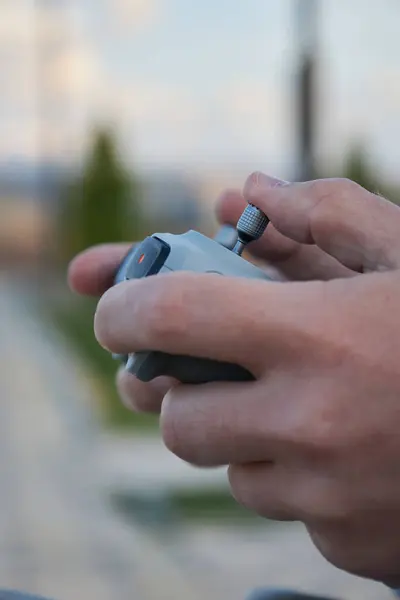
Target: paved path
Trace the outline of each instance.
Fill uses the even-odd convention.
[[[100,482],[98,436],[83,375],[58,346],[58,339],[52,339],[31,316],[31,311],[21,303],[22,293],[16,297],[1,279],[0,282],[0,586],[17,588],[46,595],[57,600],[197,600],[242,600],[251,586],[274,585],[298,587],[308,591],[329,593],[343,600],[386,600],[392,597],[384,588],[349,576],[334,569],[319,556],[300,527],[260,527],[254,531],[245,531],[225,525],[179,528],[155,539],[138,527],[126,528],[101,500],[97,487]],[[153,481],[158,469],[150,464]]]
[[[198,599],[194,587],[176,565],[168,561],[168,555],[147,535],[139,529],[126,528],[101,500],[96,490],[96,429],[90,413],[81,374],[58,347],[56,341],[49,338],[21,303],[21,294],[17,299],[4,280],[0,282],[0,587],[18,589],[45,595],[58,600],[154,600],[159,598]]]
[[[192,524],[168,529],[162,542],[195,584],[203,589],[206,598],[225,600],[243,600],[253,586],[287,586],[318,594],[330,593],[333,597],[343,600],[389,600],[393,595],[382,586],[353,577],[336,569],[326,562],[315,549],[303,527],[297,524],[270,524],[261,519],[255,519],[250,528],[228,523],[202,523],[196,526]],[[160,482],[166,491],[172,487],[187,490],[191,484],[193,490],[201,486],[228,491],[226,476],[223,469],[211,475],[208,471],[194,470],[166,452],[159,440],[148,440],[144,443],[139,438],[127,437],[113,441],[109,437],[101,450],[104,482],[108,479],[112,487],[139,499],[146,491],[149,498],[158,491],[153,482]]]

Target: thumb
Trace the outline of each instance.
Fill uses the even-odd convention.
[[[262,210],[280,233],[300,243],[316,245],[354,271],[360,272],[398,268],[400,264],[400,208],[387,200],[368,191],[354,182],[346,179],[324,179],[301,183],[282,183],[271,188],[270,178],[261,173],[254,173],[247,180],[244,190],[245,199]]]

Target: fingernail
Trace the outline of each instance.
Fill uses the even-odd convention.
[[[261,172],[255,172],[250,176],[246,182],[244,189],[244,194],[248,196],[255,193],[258,189],[267,187],[272,188],[280,187],[288,184],[289,182],[265,174]]]

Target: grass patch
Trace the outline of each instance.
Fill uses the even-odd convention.
[[[265,524],[265,520],[249,511],[237,503],[229,493],[223,490],[177,490],[164,497],[150,498],[142,497],[127,492],[115,493],[111,495],[110,500],[112,507],[128,521],[137,521],[155,526],[172,524],[176,522],[222,523],[227,522],[249,526],[258,524],[261,520]]]
[[[181,518],[188,520],[207,520],[220,522],[224,520],[250,523],[257,519],[252,513],[237,503],[231,495],[227,492],[215,490],[190,490],[186,491],[177,491],[172,496],[172,502]]]
[[[95,338],[93,331],[93,319],[96,305],[95,301],[80,299],[76,302],[69,302],[62,306],[58,305],[53,308],[48,315],[52,321],[53,326],[57,327],[80,359],[85,362],[95,377],[100,383],[99,387],[103,392],[99,399],[100,409],[104,422],[108,427],[121,429],[130,428],[154,430],[158,425],[158,418],[152,415],[134,414],[123,406],[116,390],[115,383],[115,377],[118,367],[118,363],[112,359],[109,353],[100,347]]]

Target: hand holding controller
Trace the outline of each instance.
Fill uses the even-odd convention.
[[[237,241],[232,250],[218,242],[192,230],[180,235],[165,233],[152,235],[139,244],[132,247],[121,264],[115,278],[115,284],[128,280],[176,271],[187,271],[259,279],[272,280],[262,270],[242,258],[241,254],[248,243],[261,237],[269,222],[263,213],[252,205],[248,205],[237,223]],[[252,374],[241,366],[197,357],[170,355],[162,352],[144,351],[124,357],[118,356],[114,357],[125,361],[127,370],[143,381],[150,381],[156,377],[166,375],[174,378],[183,383],[197,384],[215,381],[245,381],[254,379]]]

